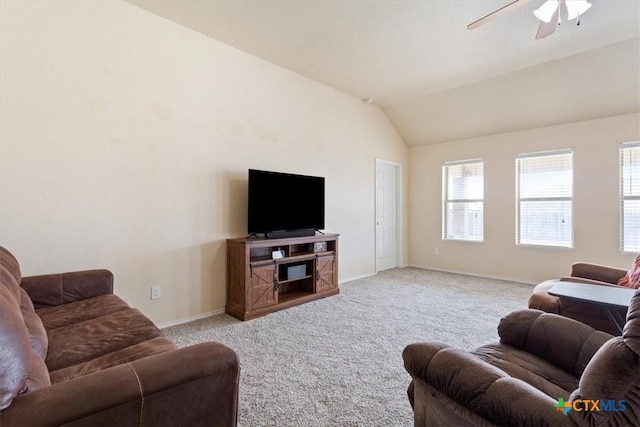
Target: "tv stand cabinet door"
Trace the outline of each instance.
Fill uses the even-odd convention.
[[[323,292],[336,288],[337,284],[335,270],[335,255],[326,255],[324,256],[318,256],[316,262],[316,292]]]
[[[250,273],[248,292],[249,292],[248,299],[249,304],[248,311],[270,306],[277,304],[278,300],[278,294],[275,288],[276,271],[276,267],[272,265],[262,266],[252,267]]]

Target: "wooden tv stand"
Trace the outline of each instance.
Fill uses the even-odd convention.
[[[337,274],[338,270],[338,234],[315,235],[317,236],[273,239],[255,238],[239,238],[227,240],[227,303],[224,312],[241,320],[247,320],[265,315],[271,312],[339,293]],[[273,251],[283,251],[283,258],[272,259]]]

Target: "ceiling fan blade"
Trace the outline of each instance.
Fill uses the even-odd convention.
[[[559,22],[568,21],[569,14],[567,5],[565,0],[559,0],[559,7],[560,13]]]
[[[515,0],[499,9],[473,22],[467,26],[467,30],[472,30],[488,22],[498,16],[508,11],[513,9],[517,6],[523,5],[530,0]]]
[[[544,38],[548,36],[554,32],[558,24],[559,18],[559,7],[554,13],[549,23],[543,21],[540,23],[535,39],[540,39]]]

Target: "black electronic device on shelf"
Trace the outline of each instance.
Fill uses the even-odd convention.
[[[264,233],[266,238],[273,238],[313,236],[316,230],[322,230],[325,226],[325,177],[301,175],[277,172],[249,169],[248,174],[248,234]]]

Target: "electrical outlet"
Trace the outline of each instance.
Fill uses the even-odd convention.
[[[437,248],[434,248],[434,252],[433,250],[434,255],[439,255],[439,248],[435,247]]]
[[[158,285],[154,286],[151,286],[151,298],[152,300],[159,299],[161,296],[161,287]]]

